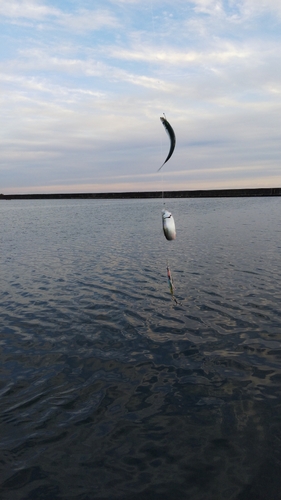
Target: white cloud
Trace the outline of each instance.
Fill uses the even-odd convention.
[[[234,44],[222,42],[223,47],[219,50],[189,51],[182,51],[169,49],[160,51],[151,47],[144,47],[133,50],[135,49],[110,48],[108,52],[110,56],[119,59],[138,61],[143,61],[151,63],[156,63],[176,65],[185,65],[206,63],[210,64],[214,62],[224,63],[234,59],[245,59],[251,57],[251,49],[246,47],[235,47]]]
[[[49,7],[39,2],[30,0],[1,0],[0,5],[0,15],[6,17],[15,19],[20,18],[24,18],[34,20],[41,20],[49,16],[60,16],[60,11],[52,7]]]
[[[33,21],[44,21],[48,23],[52,22],[63,27],[69,31],[92,31],[99,30],[106,27],[109,28],[118,27],[119,25],[115,16],[110,12],[104,9],[97,9],[93,10],[81,9],[71,13],[66,13],[59,9],[45,5],[42,3],[35,0],[1,0],[0,7],[0,15],[14,21],[22,19]]]
[[[216,0],[195,0],[190,3],[195,4],[195,11],[197,12],[214,15],[221,15],[223,12],[223,8],[222,1]]]
[[[0,73],[0,82],[11,85],[16,86],[18,90],[21,89],[21,99],[23,98],[23,94],[24,92],[27,100],[27,93],[34,91],[38,93],[50,94],[52,97],[60,100],[60,102],[64,101],[68,102],[87,96],[93,98],[101,99],[105,98],[106,94],[102,92],[94,91],[90,89],[84,89],[68,86],[56,85],[47,80],[37,77],[27,77],[4,73]],[[15,97],[16,95],[14,92],[9,94]],[[2,90],[2,95],[5,93]]]
[[[266,12],[269,12],[281,15],[281,5],[280,0],[258,0],[260,1],[252,0],[240,0],[240,6],[241,16],[249,18],[253,16],[260,15]]]
[[[227,2],[223,2],[223,0],[190,0],[189,4],[194,5],[194,9],[196,13],[200,13],[207,14],[215,18],[225,18],[229,20],[242,19],[248,19],[254,16],[262,15],[265,12],[281,14],[281,5],[280,0],[228,0]]]
[[[68,30],[82,31],[87,31],[98,30],[106,27],[109,28],[116,28],[120,26],[117,20],[110,12],[103,10],[90,11],[84,9],[72,14],[60,14],[58,19],[58,23],[63,26]]]

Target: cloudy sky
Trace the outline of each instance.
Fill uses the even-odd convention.
[[[281,187],[281,73],[280,68],[281,0],[64,0],[0,0],[0,65],[1,112],[0,114],[0,193],[33,193],[135,191],[170,189],[203,189],[245,187]],[[169,140],[159,119],[164,111],[176,133],[177,145],[173,156],[160,172],[156,173],[169,151]]]

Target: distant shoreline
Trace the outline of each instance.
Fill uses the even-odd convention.
[[[163,194],[165,198],[201,198],[234,197],[252,197],[275,196],[281,196],[281,187],[275,188],[257,188],[235,189],[196,190],[189,191],[185,190],[173,191],[165,191],[162,193],[161,191],[139,192],[126,192],[104,193],[74,193],[40,194],[8,194],[6,195],[0,194],[0,200],[52,199],[136,199],[161,198]]]

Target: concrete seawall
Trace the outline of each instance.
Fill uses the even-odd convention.
[[[49,194],[8,194],[6,195],[0,194],[0,200],[44,199],[131,199],[162,198],[162,191],[152,191],[150,192],[128,192],[106,193],[71,193]],[[189,191],[185,190],[179,191],[164,191],[163,195],[166,198],[195,198],[240,197],[250,197],[277,196],[281,196],[281,187],[276,187],[274,188],[264,188],[242,189],[227,189],[205,190],[197,190]]]

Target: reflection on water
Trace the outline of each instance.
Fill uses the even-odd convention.
[[[0,479],[0,499],[134,499],[275,500],[280,498],[281,430],[280,384],[281,372],[280,198],[247,198],[243,199],[169,200],[166,207],[173,212],[177,227],[177,241],[167,243],[161,229],[161,205],[159,200],[50,200],[1,202],[1,303],[0,442],[1,446]],[[180,305],[172,301],[166,279],[167,258],[171,268]]]

